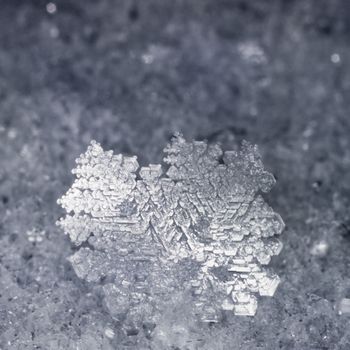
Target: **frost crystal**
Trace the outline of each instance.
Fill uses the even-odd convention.
[[[264,169],[257,148],[244,141],[240,150],[223,152],[219,146],[200,141],[187,142],[181,135],[176,135],[165,149],[166,173],[161,165],[152,165],[140,168],[136,158],[105,152],[98,143],[92,141],[85,154],[77,158],[77,166],[73,171],[77,178],[70,189],[58,202],[68,214],[58,222],[74,244],[80,247],[70,260],[78,276],[90,282],[102,282],[107,307],[114,316],[136,326],[142,319],[142,315],[151,314],[176,295],[191,292],[194,310],[203,321],[217,321],[222,310],[229,310],[238,315],[254,315],[257,307],[256,293],[267,296],[273,296],[280,278],[263,267],[270,262],[271,255],[278,255],[283,245],[272,236],[280,234],[285,226],[281,217],[272,210],[261,197],[260,192],[268,192],[275,182],[274,177]]]

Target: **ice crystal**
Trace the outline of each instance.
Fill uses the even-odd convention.
[[[210,145],[203,141],[188,142],[178,133],[165,149],[164,165],[151,165],[140,168],[136,158],[116,155],[111,151],[104,151],[98,143],[92,141],[86,152],[77,159],[77,166],[73,171],[77,178],[68,192],[57,202],[68,212],[58,223],[79,248],[70,260],[78,276],[86,281],[103,283],[106,304],[113,316],[135,325],[145,316],[153,313],[175,295],[191,292],[194,309],[203,321],[217,321],[222,310],[229,310],[238,315],[254,315],[257,307],[256,293],[267,296],[273,295],[279,282],[279,277],[263,267],[268,264],[272,255],[278,255],[283,245],[273,236],[280,234],[284,226],[282,219],[265,202],[260,193],[269,191],[275,182],[274,177],[264,169],[256,146],[243,142],[239,151],[222,151],[218,144]]]

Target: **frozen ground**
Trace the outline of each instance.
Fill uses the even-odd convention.
[[[137,1],[89,0],[57,1],[56,7],[43,1],[0,0],[0,23],[0,349],[72,349],[76,350],[145,349],[159,350],[212,349],[350,349],[350,315],[338,315],[338,304],[344,298],[350,298],[350,94],[350,4],[347,0],[253,1]],[[137,154],[142,164],[159,162],[162,148],[173,132],[179,130],[188,138],[220,141],[226,149],[244,139],[258,144],[267,167],[279,181],[267,198],[274,209],[282,215],[287,227],[281,238],[285,249],[271,264],[282,280],[274,298],[260,298],[257,314],[254,318],[227,316],[223,323],[212,325],[199,325],[184,316],[186,304],[170,305],[163,322],[150,334],[147,328],[135,335],[125,335],[117,322],[108,315],[98,287],[87,284],[78,279],[66,259],[74,251],[69,241],[54,224],[62,214],[55,202],[69,187],[74,177],[69,173],[76,158],[92,139],[99,140],[105,148],[128,154]]]

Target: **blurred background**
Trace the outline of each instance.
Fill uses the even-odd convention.
[[[350,2],[345,0],[175,0],[171,1],[59,0],[52,2],[37,0],[0,0],[0,349],[182,349],[350,349],[350,343],[350,171]],[[224,323],[213,326],[196,326],[164,341],[141,334],[126,337],[106,312],[98,289],[78,280],[66,259],[73,250],[68,238],[54,225],[62,213],[55,202],[74,181],[71,172],[75,159],[93,138],[116,153],[137,155],[142,165],[161,162],[163,148],[175,131],[181,131],[187,138],[221,143],[224,149],[233,149],[244,139],[258,145],[267,169],[277,177],[277,184],[267,198],[270,205],[281,214],[287,226],[282,236],[285,250],[270,264],[282,279],[274,298],[260,298],[257,315],[253,318],[228,316]],[[181,321],[181,315],[174,314],[166,325],[169,329]]]

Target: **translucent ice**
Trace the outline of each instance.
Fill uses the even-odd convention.
[[[223,152],[218,144],[210,145],[203,141],[188,142],[178,133],[165,149],[164,165],[151,165],[139,168],[136,157],[114,155],[112,151],[104,151],[100,145],[93,141],[88,148],[77,160],[77,166],[73,171],[77,178],[68,192],[57,202],[68,212],[58,223],[69,236],[73,243],[80,247],[70,260],[78,276],[90,282],[103,283],[107,306],[113,316],[127,321],[131,332],[142,319],[143,315],[152,315],[176,294],[190,292],[193,296],[193,306],[202,320],[213,322],[219,319],[221,310],[231,311],[238,315],[254,315],[257,307],[257,300],[254,294],[273,296],[280,279],[263,266],[269,263],[272,255],[278,255],[283,245],[273,236],[280,234],[285,226],[281,217],[270,208],[261,196],[261,192],[268,192],[275,182],[274,177],[264,169],[256,146],[243,142],[240,150]]]
[[[349,315],[350,313],[350,299],[348,298],[342,298],[338,306],[338,312],[340,315],[343,314]]]

